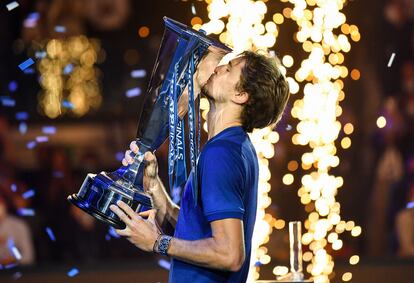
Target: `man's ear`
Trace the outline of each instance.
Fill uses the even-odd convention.
[[[243,91],[241,92],[237,92],[239,93],[234,94],[232,101],[237,104],[241,105],[246,104],[249,99],[249,94],[247,92]]]

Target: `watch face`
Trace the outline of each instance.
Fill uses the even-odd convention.
[[[160,238],[158,249],[161,254],[166,255],[167,255],[167,251],[171,240],[171,237],[167,236],[164,236]]]

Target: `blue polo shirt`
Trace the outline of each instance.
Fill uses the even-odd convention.
[[[232,218],[243,220],[246,259],[240,270],[236,272],[225,271],[206,268],[191,264],[172,258],[169,281],[174,283],[197,282],[245,282],[248,274],[251,254],[251,240],[256,216],[258,181],[258,163],[255,150],[248,136],[240,126],[225,129],[207,142],[204,146],[198,161],[198,179],[199,185],[198,202],[195,206],[192,191],[192,179],[191,174],[184,188],[182,200],[174,237],[185,240],[198,240],[212,237],[210,222],[223,219]]]

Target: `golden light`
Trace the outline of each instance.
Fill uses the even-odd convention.
[[[289,271],[288,267],[284,266],[276,266],[273,270],[273,274],[278,276],[282,276],[287,274]]]
[[[100,46],[98,41],[89,39],[84,36],[78,36],[65,39],[53,39],[46,43],[46,52],[47,56],[41,59],[38,65],[38,69],[40,73],[40,84],[42,88],[39,97],[39,105],[44,114],[50,118],[56,118],[65,113],[72,113],[78,116],[86,114],[89,110],[98,108],[102,100],[98,83],[97,74],[97,70],[94,66],[97,60]]]
[[[344,128],[344,133],[348,135],[352,134],[354,130],[354,128],[352,124],[351,123],[347,123],[346,125],[345,123],[343,130]]]
[[[289,55],[282,57],[281,71],[294,75],[286,77],[292,94],[302,94],[300,84],[303,83],[303,97],[295,101],[290,114],[299,120],[296,128],[297,132],[292,135],[292,144],[305,146],[309,144],[310,150],[301,156],[301,168],[309,171],[301,178],[290,173],[283,175],[282,182],[286,185],[292,185],[296,176],[301,182],[298,192],[301,201],[309,215],[304,225],[307,230],[302,236],[302,243],[309,246],[309,251],[304,253],[304,259],[309,262],[306,269],[312,276],[315,283],[329,283],[329,277],[333,270],[334,265],[332,256],[327,253],[329,244],[334,251],[342,248],[344,242],[338,237],[349,227],[353,236],[361,234],[360,227],[348,224],[340,217],[340,205],[336,200],[337,190],[343,186],[343,177],[329,174],[330,169],[338,166],[340,162],[335,144],[342,128],[348,136],[354,131],[353,125],[349,123],[343,126],[337,119],[343,112],[339,103],[345,99],[344,81],[349,75],[354,79],[360,79],[360,72],[356,68],[350,71],[344,66],[345,56],[351,49],[351,41],[358,41],[360,37],[358,28],[354,25],[349,25],[345,15],[341,11],[346,0],[332,1],[300,0],[280,0],[281,3],[288,2],[294,6],[278,8],[281,13],[270,13],[272,22],[264,22],[265,15],[268,11],[265,2],[248,0],[206,0],[209,21],[201,25],[197,22],[193,27],[197,29],[201,28],[209,34],[213,33],[218,34],[221,41],[229,45],[237,52],[260,49],[267,50],[276,44],[281,25],[288,18],[293,20],[297,25],[298,29],[293,39],[309,55],[301,62],[294,62],[293,57]],[[254,130],[250,137],[256,149],[259,160],[259,186],[258,207],[255,230],[253,235],[251,268],[248,283],[258,279],[260,267],[255,262],[267,263],[269,259],[263,245],[268,242],[272,228],[281,229],[286,225],[282,219],[275,220],[266,215],[264,209],[270,205],[271,199],[267,196],[271,188],[269,182],[271,176],[268,159],[274,156],[274,145],[279,139],[279,135],[269,128],[258,130]],[[272,272],[277,275],[286,274],[289,270],[285,267],[277,266]],[[341,141],[342,148],[348,148],[352,145],[350,137],[344,137]],[[290,172],[296,172],[300,164],[290,161],[287,167]],[[296,70],[285,70],[294,66]],[[207,110],[202,110],[205,116]]]
[[[380,116],[380,118],[379,116],[376,122],[378,128],[383,128],[385,127],[387,122],[386,123],[386,118],[384,116]]]
[[[144,38],[148,37],[150,33],[150,29],[146,26],[143,26],[139,28],[138,33],[139,37]]]
[[[352,278],[352,274],[351,272],[347,272],[342,275],[342,280],[345,282],[347,282],[351,280]]]
[[[354,255],[350,257],[349,262],[351,265],[355,265],[358,264],[360,259],[358,255]]]

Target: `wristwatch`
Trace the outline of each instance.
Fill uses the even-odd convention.
[[[154,244],[153,251],[162,255],[166,255],[167,257],[168,253],[167,252],[171,242],[172,238],[171,236],[160,234]]]

